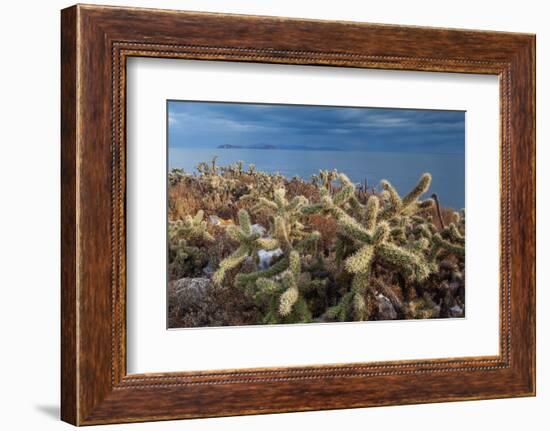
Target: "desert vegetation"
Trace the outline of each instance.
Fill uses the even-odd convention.
[[[228,166],[218,166],[215,159],[198,165],[196,174],[172,169],[168,177],[168,274],[169,327],[184,327],[435,318],[464,317],[464,248],[465,212],[440,207],[436,194],[424,200],[432,180],[429,173],[423,174],[407,194],[400,196],[388,180],[383,180],[377,188],[352,183],[342,171],[321,171],[310,179],[265,173],[239,162]]]

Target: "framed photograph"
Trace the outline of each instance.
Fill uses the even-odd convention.
[[[459,111],[213,102],[169,100],[168,105],[168,328],[177,328],[273,324],[349,322],[353,321],[465,317],[465,112]],[[430,199],[421,200],[433,182],[439,189]]]
[[[535,39],[534,35],[81,5],[62,10],[62,420],[81,425],[527,396],[535,395]]]

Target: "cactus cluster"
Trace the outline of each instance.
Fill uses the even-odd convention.
[[[251,223],[249,214],[246,210],[242,209],[238,213],[239,219],[239,225],[229,225],[226,230],[227,235],[239,245],[237,249],[229,256],[222,260],[217,271],[213,275],[213,282],[218,285],[222,283],[227,272],[237,267],[247,258],[257,259],[257,252],[262,249],[267,250],[272,250],[278,247],[278,243],[276,239],[262,237],[261,233],[253,229]]]
[[[419,201],[419,197],[427,191],[431,181],[431,175],[423,174],[418,183],[408,194],[401,198],[393,186],[386,179],[381,182],[383,191],[379,196],[372,194],[363,206],[356,197],[355,187],[344,174],[339,174],[338,178],[341,184],[339,191],[331,196],[325,184],[320,190],[321,202],[304,209],[309,213],[324,213],[329,214],[336,219],[339,230],[336,245],[336,258],[342,262],[344,268],[352,277],[349,291],[344,294],[338,303],[327,311],[327,316],[341,320],[366,320],[370,317],[368,302],[375,301],[376,293],[372,280],[375,265],[389,268],[397,272],[410,282],[421,282],[436,270],[433,260],[427,258],[430,251],[429,243],[426,239],[415,238],[411,233],[415,230],[417,221],[423,218],[416,215],[430,209],[433,204],[432,200]]]
[[[356,185],[344,174],[335,170],[320,171],[310,182],[257,171],[252,164],[246,168],[240,163],[219,167],[215,160],[198,165],[199,175],[189,175],[179,170],[170,172],[169,187],[196,188],[205,202],[214,199],[210,207],[171,221],[169,225],[170,268],[184,268],[174,274],[190,276],[202,275],[211,280],[212,288],[241,298],[240,309],[227,312],[241,315],[235,321],[242,325],[244,314],[250,323],[292,323],[447,317],[464,315],[465,212],[446,212],[444,221],[437,198],[422,199],[430,187],[431,175],[425,172],[407,194],[401,196],[388,180],[382,180],[378,190]],[[225,217],[224,226],[214,226],[204,212],[210,217]],[[315,226],[324,225],[336,227],[317,230]],[[439,216],[439,225],[434,224],[433,217]]]
[[[184,274],[196,275],[198,271],[208,263],[208,258],[205,252],[204,245],[215,241],[215,239],[208,231],[207,223],[204,219],[204,213],[201,209],[194,216],[188,215],[182,219],[168,222],[168,238],[169,270],[171,275]]]
[[[252,209],[253,213],[264,211],[268,212],[271,218],[271,227],[269,231],[269,238],[260,238],[264,241],[271,241],[267,244],[261,244],[263,249],[268,250],[280,248],[282,255],[279,260],[267,269],[259,270],[249,273],[241,273],[236,276],[236,286],[242,289],[261,307],[265,309],[264,323],[278,323],[307,322],[311,320],[311,313],[303,296],[305,292],[318,283],[310,278],[307,273],[302,273],[301,254],[309,250],[319,238],[319,233],[315,231],[306,231],[302,221],[303,216],[302,209],[309,201],[303,196],[295,196],[290,202],[286,198],[286,189],[279,188],[274,191],[274,199],[270,200],[264,197],[260,197]],[[220,270],[232,261],[232,255],[220,263]],[[241,210],[240,214],[249,214]]]

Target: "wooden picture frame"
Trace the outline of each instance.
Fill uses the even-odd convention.
[[[62,10],[61,44],[62,198],[62,236],[61,417],[66,422],[81,425],[360,407],[526,396],[535,395],[535,35],[308,20],[79,5]],[[126,371],[125,272],[125,64],[133,56],[332,66],[401,70],[454,72],[498,75],[500,79],[501,218],[500,279],[500,355],[492,357],[474,357],[320,366],[128,375]]]

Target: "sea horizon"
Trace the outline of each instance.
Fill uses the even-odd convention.
[[[359,151],[323,150],[244,148],[188,148],[168,147],[168,169],[181,168],[190,173],[197,173],[196,167],[198,163],[210,161],[215,155],[219,166],[242,161],[245,168],[250,164],[254,164],[257,170],[269,173],[279,173],[288,178],[296,176],[308,180],[321,169],[335,169],[346,174],[353,182],[363,184],[366,179],[369,186],[379,188],[379,182],[383,179],[390,181],[401,194],[407,193],[416,183],[424,172],[429,172],[432,176],[432,184],[427,195],[436,192],[443,206],[460,209],[465,207],[465,155],[458,153],[433,153],[389,151],[385,152],[364,150]]]

